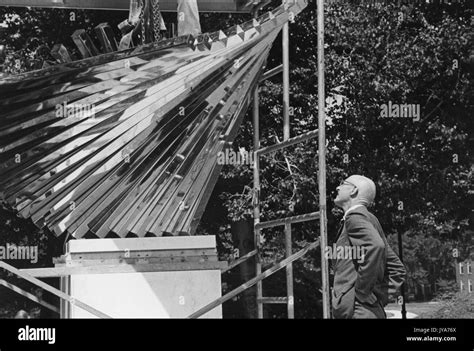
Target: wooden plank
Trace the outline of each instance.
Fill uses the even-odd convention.
[[[254,250],[250,252],[236,260],[232,262],[230,262],[229,266],[222,270],[222,273],[224,273],[234,268],[242,263],[246,261],[257,254],[257,250]]]
[[[0,6],[31,7],[59,8],[70,9],[85,9],[108,10],[129,10],[129,0],[64,0],[60,1],[54,0],[0,0]],[[249,1],[243,0],[198,0],[199,12],[243,12],[247,13],[251,12],[254,6],[248,6]],[[177,6],[177,0],[160,0],[160,11],[167,12],[176,12]]]
[[[217,257],[217,250],[215,249],[199,249],[177,250],[149,250],[136,250],[112,252],[82,252],[69,254],[65,256],[65,261],[60,263],[65,263],[74,261],[89,260],[112,259],[122,259],[127,258],[132,259],[155,258],[173,258],[173,259],[199,256],[204,257]]]
[[[52,311],[59,314],[60,312],[59,308],[46,302],[34,295],[10,283],[9,283],[2,279],[0,279],[0,285],[5,287],[15,292],[44,307],[47,308]]]
[[[76,299],[53,287],[41,281],[30,275],[26,272],[21,271],[14,267],[5,263],[6,262],[0,261],[0,267],[20,277],[41,288],[69,302],[69,303],[78,307],[100,318],[111,318],[111,317],[86,304],[81,301]]]
[[[86,267],[106,265],[108,266],[119,265],[140,265],[147,264],[151,265],[158,264],[192,263],[218,262],[218,256],[187,256],[185,257],[154,257],[150,258],[146,257],[136,258],[113,258],[77,260],[66,262],[66,264],[57,264],[54,268],[63,267]]]
[[[320,245],[319,240],[308,245],[296,253],[276,264],[274,266],[260,274],[218,299],[214,301],[203,307],[189,316],[188,318],[197,318],[212,310],[216,307],[231,299],[239,294],[244,291],[250,288],[259,282],[275,273],[284,268],[289,264],[299,259],[304,256],[307,252],[316,248]]]
[[[116,265],[90,266],[80,267],[66,267],[48,268],[26,269],[21,270],[20,272],[36,278],[41,278],[60,277],[73,275],[96,274],[112,274],[135,273],[185,271],[206,270],[221,270],[226,267],[227,263],[225,262],[194,262],[190,263],[155,264],[148,264],[126,265],[128,264]]]
[[[143,238],[138,240],[134,238],[116,239],[99,239],[77,240],[72,240],[68,242],[66,250],[67,253],[84,253],[105,252],[134,251],[143,250],[147,251],[156,250],[173,250],[196,249],[203,249],[207,248],[214,249],[216,246],[216,240],[215,236],[194,236],[192,237],[171,237],[149,238]]]

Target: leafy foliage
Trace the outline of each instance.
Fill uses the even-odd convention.
[[[451,296],[442,300],[442,305],[437,311],[421,315],[420,318],[427,319],[470,319],[474,318],[474,299],[472,298],[472,294],[464,293],[458,293],[453,296]]]

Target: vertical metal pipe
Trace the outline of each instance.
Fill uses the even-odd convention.
[[[293,276],[293,267],[291,262],[286,268],[287,297],[288,301],[287,303],[288,315],[288,319],[294,319],[294,299]],[[291,223],[285,223],[285,250],[287,259],[292,255],[292,240]]]
[[[289,140],[291,135],[290,130],[290,115],[289,117],[290,100],[289,87],[290,89],[289,66],[289,24],[288,22],[283,25],[282,34],[283,59],[282,57],[283,65],[283,123],[284,141]],[[289,264],[286,268],[287,300],[288,319],[294,319],[294,307],[293,284],[293,271],[292,264]],[[285,239],[286,257],[290,256],[292,252],[291,225],[290,223],[285,223]],[[283,0],[283,4],[285,4],[287,0]]]
[[[260,162],[257,151],[260,147],[259,118],[259,100],[258,85],[255,89],[253,99],[253,126],[254,132],[253,136],[254,156],[253,178],[254,196],[253,200],[254,224],[254,230],[255,234],[254,243],[255,247],[258,251],[255,257],[256,263],[256,274],[259,275],[262,271],[262,267],[260,259],[260,229],[256,229],[256,225],[260,223]],[[262,280],[257,283],[257,315],[259,319],[263,319],[263,304],[261,301],[263,294]]]
[[[289,72],[289,25],[287,22],[283,27],[283,43],[282,41],[283,49],[283,112],[284,134],[284,140],[288,140],[290,137],[290,125],[289,110],[290,106],[289,87],[290,83]]]
[[[325,78],[324,73],[325,69],[324,62],[324,0],[317,0],[317,21],[318,43],[318,116],[319,146],[318,150],[319,156],[319,194],[320,216],[320,237],[321,259],[322,285],[323,309],[323,318],[327,319],[330,318],[329,299],[329,279],[327,261],[325,258],[324,251],[327,245],[327,215],[326,192],[326,140],[325,129],[326,125],[325,106]]]
[[[400,288],[400,292],[402,297],[402,304],[401,309],[402,319],[406,319],[407,315],[406,307],[405,294],[405,284],[404,282]],[[403,255],[402,240],[402,236],[400,230],[398,233],[398,245],[399,257],[403,264]]]

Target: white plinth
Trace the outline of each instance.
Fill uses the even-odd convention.
[[[77,274],[68,276],[62,279],[62,290],[73,297],[114,318],[184,318],[195,312],[209,303],[221,297],[221,272],[218,267],[217,256],[206,254],[203,260],[216,262],[216,269],[201,270],[197,268],[187,271],[168,271],[125,273]],[[99,254],[107,257],[107,264],[110,265],[110,259],[115,255],[119,261],[124,257],[145,257],[150,260],[158,256],[161,261],[165,253],[171,253],[174,261],[184,249],[188,254],[194,250],[198,253],[207,252],[216,252],[215,236],[206,236],[202,237],[172,237],[156,238],[81,240],[71,241],[68,247],[67,253],[71,257],[77,257],[68,261],[67,266],[96,262]],[[66,318],[95,318],[93,314],[64,302],[61,306],[61,317]],[[222,308],[219,306],[201,317],[203,318],[222,318]],[[88,262],[88,254],[94,259]],[[193,263],[199,266],[195,256]],[[187,255],[186,260],[191,259]]]

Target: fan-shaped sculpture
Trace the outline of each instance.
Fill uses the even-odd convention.
[[[306,0],[295,0],[242,25],[196,37],[189,36],[166,40],[128,50],[106,54],[0,80],[0,187],[3,203],[41,227],[46,226],[59,235],[66,232],[75,237],[137,236],[192,235],[200,219],[220,170],[216,160],[218,154],[233,140],[259,80],[271,46],[283,25],[292,16],[296,16],[306,5]]]

